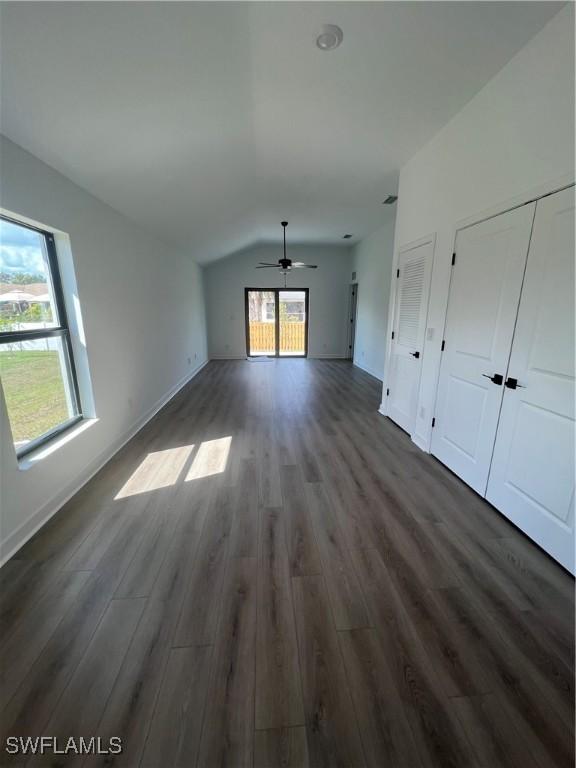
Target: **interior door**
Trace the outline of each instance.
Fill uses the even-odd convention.
[[[417,245],[400,250],[399,254],[396,286],[395,315],[391,351],[388,402],[388,416],[411,435],[414,427],[420,379],[433,256],[433,240],[428,240]]]
[[[564,566],[574,573],[574,394],[574,309],[574,187],[540,200],[537,205],[534,226],[508,372],[507,382],[487,490],[487,499]]]
[[[503,394],[503,383],[507,370],[535,209],[531,203],[459,231],[456,238],[455,261],[452,272],[435,418],[431,449],[436,456],[481,495],[485,494]]]
[[[357,313],[358,299],[358,284],[355,283],[350,286],[349,309],[349,322],[348,345],[348,359],[353,360],[354,358]]]

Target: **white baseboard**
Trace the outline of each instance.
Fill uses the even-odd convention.
[[[381,382],[383,381],[383,376],[377,373],[372,369],[370,367],[366,366],[354,361],[353,363],[355,367],[357,367],[367,373]]]
[[[246,359],[246,355],[215,355],[211,354],[209,357],[210,360],[242,360]]]
[[[340,354],[323,353],[321,354],[308,354],[308,359],[340,359],[338,360],[346,359],[344,355]],[[215,355],[211,354],[209,360],[245,360],[247,355]],[[277,358],[271,358],[280,360],[285,359],[281,356]],[[286,358],[289,359],[299,359],[297,358]]]
[[[156,415],[177,393],[205,367],[209,361],[207,359],[184,377],[152,406],[146,413],[110,446],[102,452],[85,467],[81,474],[81,479],[66,487],[34,513],[8,536],[5,540],[0,543],[0,567],[8,560],[42,527],[58,512],[61,507],[85,485],[104,465]]]
[[[423,451],[428,453],[430,452],[429,448],[428,443],[425,439],[420,436],[414,433],[411,437],[412,442]]]

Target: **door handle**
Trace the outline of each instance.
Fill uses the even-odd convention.
[[[418,358],[420,357],[420,355],[419,351],[414,351],[416,352],[410,353],[413,357]]]
[[[499,374],[493,374],[492,376],[488,374],[482,374],[483,377],[489,378],[492,382],[493,383],[497,385],[502,385],[503,381],[503,376]]]
[[[525,388],[525,386],[520,384],[519,384],[517,379],[512,377],[508,377],[505,383],[505,386],[510,389]]]

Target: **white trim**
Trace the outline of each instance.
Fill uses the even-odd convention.
[[[8,536],[0,545],[0,567],[18,551],[30,538],[54,516],[69,499],[73,496],[130,440],[190,381],[210,362],[206,360],[195,368],[192,372],[187,374],[163,396],[131,427],[117,440],[90,462],[84,470],[82,479],[69,485],[34,513]]]
[[[412,435],[408,435],[413,443],[424,452],[429,453],[426,443],[421,437],[416,434]],[[395,422],[389,417],[385,411],[384,406],[384,402],[382,402],[378,409],[378,413],[384,417],[389,418],[391,422],[397,426]],[[403,429],[400,426],[399,429]]]
[[[75,438],[80,434],[99,422],[100,418],[83,418],[78,423],[36,448],[36,449],[17,460],[18,471],[27,471],[33,468],[39,462],[59,449],[64,445]]]
[[[362,370],[367,373],[381,382],[383,381],[383,376],[376,373],[375,371],[368,367],[359,363],[352,361],[354,366]]]
[[[285,356],[281,355],[277,357],[272,354],[269,358],[273,360],[292,359],[331,359],[350,360],[342,354],[321,353],[319,354],[308,354],[307,357],[303,356]],[[247,356],[245,355],[211,355],[209,360],[247,360]]]
[[[340,354],[330,353],[318,353],[316,354],[308,354],[308,359],[330,359],[351,360],[344,355],[346,354],[338,353]]]
[[[410,434],[411,439],[419,448],[427,453],[431,453],[432,428],[430,426],[427,434],[423,434],[419,432],[414,432],[411,436]]]
[[[281,355],[277,357],[273,355],[269,358],[278,360],[287,359],[330,359],[349,360],[346,356],[341,353],[340,354],[326,353],[312,354],[308,353],[307,357],[303,356],[283,356]],[[210,360],[247,360],[247,355],[229,355],[210,355]]]
[[[419,448],[423,451],[429,454],[429,447],[427,441],[421,436],[416,433],[411,436],[411,441]]]
[[[405,244],[398,247],[397,251],[397,255],[419,248],[424,245],[430,243],[435,246],[436,236],[436,231],[427,235],[411,241]]]
[[[554,180],[542,183],[522,193],[495,204],[481,211],[461,219],[456,222],[454,228],[455,233],[463,229],[474,225],[531,202],[535,202],[542,198],[550,195],[575,185],[575,178],[573,173],[571,174],[566,174]]]

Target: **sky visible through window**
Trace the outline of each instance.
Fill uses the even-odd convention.
[[[25,275],[37,278],[34,282],[47,282],[47,271],[43,247],[42,236],[34,231],[4,220],[0,220],[0,282],[20,282],[20,278]]]
[[[18,330],[21,323],[42,323],[46,327],[55,324],[56,315],[44,237],[42,233],[0,218],[0,330]]]

